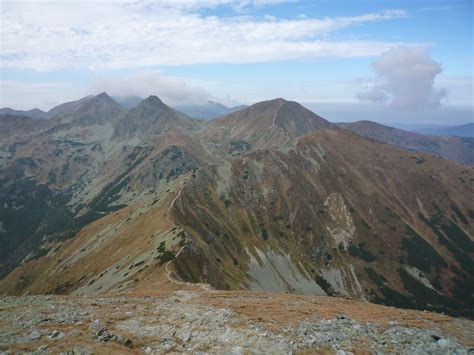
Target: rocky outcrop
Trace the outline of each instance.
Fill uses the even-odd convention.
[[[280,295],[269,297],[265,294],[245,293],[214,293],[179,291],[174,293],[147,295],[104,297],[51,297],[37,296],[0,298],[2,330],[0,334],[0,351],[71,352],[78,354],[105,353],[134,353],[159,354],[171,352],[187,353],[202,352],[243,354],[248,353],[334,353],[338,354],[363,353],[428,353],[433,354],[468,353],[473,343],[472,335],[473,321],[457,320],[444,316],[421,312],[410,312],[336,299]]]

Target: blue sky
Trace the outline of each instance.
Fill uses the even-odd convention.
[[[339,0],[323,1],[245,0],[157,1],[145,0],[85,1],[67,0],[51,2],[46,0],[24,1],[1,0],[0,106],[48,109],[58,103],[105,90],[114,95],[158,95],[171,104],[183,102],[201,102],[212,99],[231,105],[281,97],[305,103],[316,111],[320,108],[330,120],[366,119],[403,122],[414,121],[444,124],[473,121],[473,40],[472,1],[403,1],[387,0],[357,1]]]

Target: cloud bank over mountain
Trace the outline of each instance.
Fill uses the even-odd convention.
[[[179,104],[186,104],[201,103],[211,99],[211,95],[207,90],[200,86],[191,84],[188,79],[184,78],[166,75],[156,70],[143,70],[130,75],[118,77],[96,79],[92,84],[92,91],[97,92],[107,91],[111,96],[129,96],[146,97],[152,95],[157,95],[165,102],[172,105]]]
[[[435,79],[442,71],[441,65],[433,60],[425,48],[417,46],[401,46],[385,52],[372,63],[372,67],[376,74],[375,79],[368,79],[362,82],[363,90],[357,94],[357,98],[361,100],[386,104],[394,108],[407,109],[424,109],[428,108],[439,107],[443,98],[446,97],[447,91],[442,88],[440,89],[435,87]]]

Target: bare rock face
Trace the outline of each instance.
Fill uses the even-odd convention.
[[[7,294],[45,293],[88,295],[112,292],[153,290],[197,283],[208,284],[217,289],[266,291],[339,296],[402,307],[435,310],[457,315],[471,315],[473,262],[473,168],[423,153],[402,151],[393,146],[379,143],[335,126],[296,103],[278,99],[259,103],[211,121],[194,120],[168,107],[158,97],[150,97],[128,111],[118,106],[106,93],[63,106],[45,127],[28,133],[28,140],[20,136],[0,146],[0,243],[0,289]],[[180,338],[194,337],[183,330]]]

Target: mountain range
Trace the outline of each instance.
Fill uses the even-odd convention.
[[[361,136],[381,142],[394,145],[409,151],[421,151],[469,165],[474,165],[474,138],[470,137],[443,135],[436,136],[434,135],[426,135],[394,128],[369,121],[359,121],[348,123],[338,123],[337,125],[342,128],[348,129]]]
[[[237,106],[229,107],[214,101],[210,100],[203,104],[187,104],[177,105],[173,107],[191,117],[198,119],[212,119],[227,114],[238,111],[248,106],[245,105],[239,105]]]
[[[468,124],[456,126],[449,127],[431,128],[417,129],[416,132],[423,134],[435,135],[442,136],[450,136],[467,137],[474,138],[474,123],[468,123]]]
[[[206,101],[208,102],[202,103],[196,103],[178,104],[173,106],[173,108],[193,118],[198,119],[205,119],[203,120],[211,119],[230,113],[237,111],[246,107],[245,105],[236,106],[232,107],[228,107],[220,103],[210,100]],[[112,98],[118,103],[125,108],[129,109],[133,108],[139,104],[143,99],[137,96],[113,96]]]
[[[366,122],[336,126],[295,102],[278,99],[261,102],[211,120],[196,119],[166,105],[157,96],[151,96],[129,109],[122,107],[106,93],[62,105],[50,111],[46,120],[34,120],[23,117],[16,121],[9,115],[1,116],[0,121],[11,132],[0,137],[0,267],[0,288],[4,294],[93,294],[139,290],[159,290],[165,288],[170,276],[187,282],[208,284],[224,291],[241,289],[340,296],[401,307],[435,310],[457,315],[472,316],[474,233],[474,169],[468,156],[458,153],[473,143],[451,139],[440,141]]]
[[[36,108],[30,110],[24,111],[26,110],[17,110],[6,107],[0,109],[0,115],[20,116],[34,118],[43,118],[46,116],[46,112]]]

